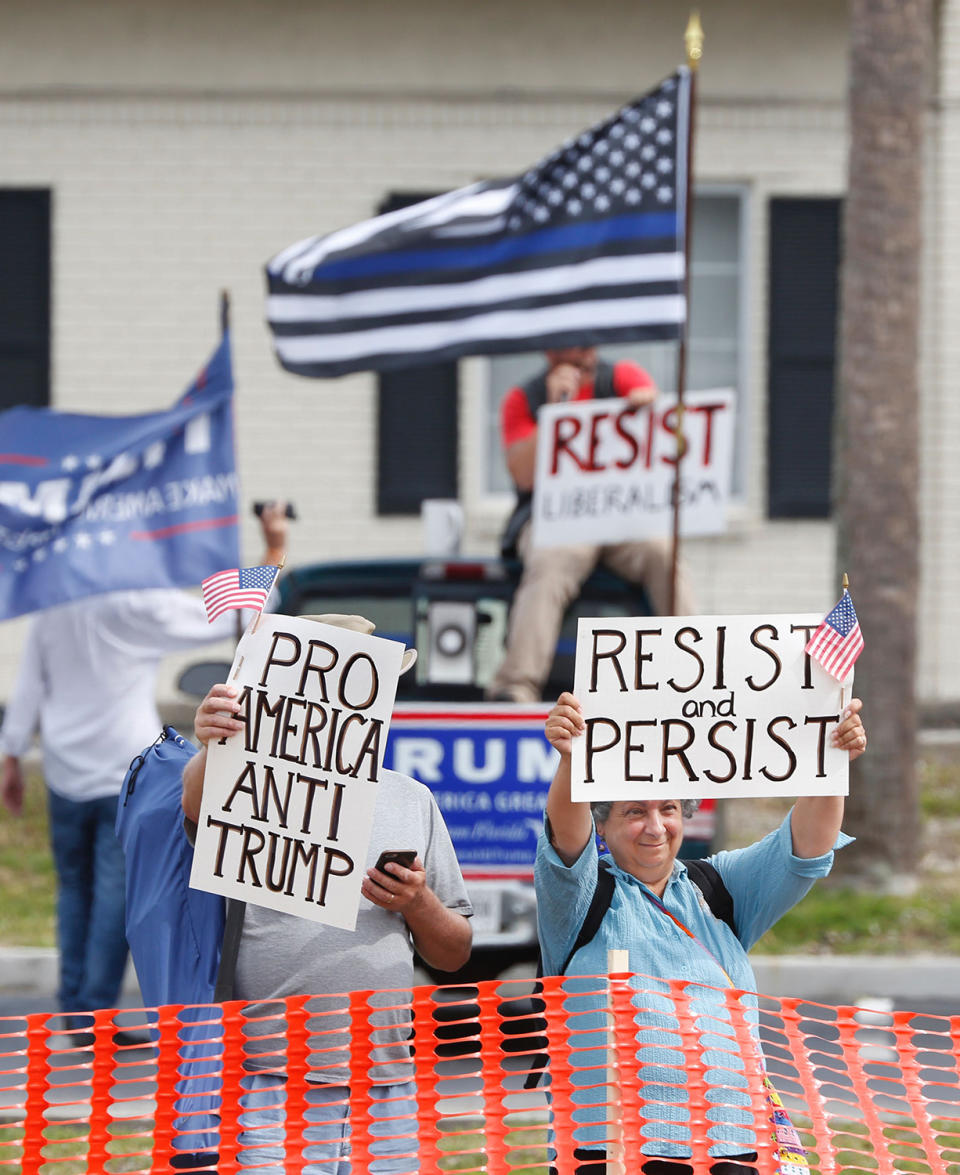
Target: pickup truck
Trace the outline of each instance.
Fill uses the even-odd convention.
[[[383,765],[410,774],[432,789],[449,828],[475,910],[473,958],[458,978],[467,983],[506,974],[528,976],[537,953],[533,859],[548,787],[555,767],[555,753],[542,735],[544,719],[554,699],[572,683],[578,616],[649,615],[649,604],[642,590],[603,569],[596,569],[565,616],[542,704],[533,706],[484,702],[484,689],[492,679],[503,653],[510,603],[520,575],[520,564],[500,559],[404,559],[316,563],[292,568],[279,578],[277,611],[287,614],[360,613],[375,622],[378,635],[401,641],[419,650],[415,670],[401,677]],[[705,856],[714,838],[716,812],[709,800],[688,824],[682,856]],[[200,697],[224,672],[224,665],[206,663],[190,667],[179,680],[183,691]]]

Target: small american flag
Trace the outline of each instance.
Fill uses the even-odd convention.
[[[277,565],[261,565],[256,567],[225,570],[209,577],[202,582],[202,596],[208,619],[211,623],[224,612],[230,609],[250,608],[262,611],[279,570]]]
[[[805,651],[839,682],[844,680],[864,647],[864,643],[857,617],[849,592],[845,588],[841,599],[821,623],[806,645]]]

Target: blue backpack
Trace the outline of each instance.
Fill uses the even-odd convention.
[[[189,887],[193,850],[184,832],[181,799],[183,767],[199,750],[170,726],[165,726],[158,739],[130,764],[118,801],[116,833],[126,858],[126,934],[145,1005],[188,1004],[179,1015],[183,1023],[176,1110],[185,1115],[175,1122],[181,1133],[174,1138],[170,1166],[178,1170],[217,1162],[219,1081],[210,1058],[219,1056],[221,1031],[214,1003],[230,998],[244,905],[231,902],[231,945],[224,950],[226,917],[224,897]]]

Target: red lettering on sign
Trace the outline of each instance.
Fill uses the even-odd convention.
[[[635,436],[630,432],[624,429],[623,424],[625,418],[636,417],[636,410],[631,408],[620,412],[615,418],[615,430],[619,437],[626,442],[630,450],[630,456],[616,460],[616,468],[625,469],[630,468],[637,459],[639,452],[639,444]]]
[[[603,472],[606,467],[597,463],[597,452],[600,442],[598,431],[600,425],[605,421],[610,418],[611,414],[606,412],[601,412],[592,417],[590,429],[589,459],[585,471],[594,472]]]
[[[704,438],[701,465],[706,468],[710,463],[712,456],[712,441],[713,419],[714,413],[722,410],[727,406],[722,403],[712,403],[710,404],[702,404],[691,407],[689,411],[703,414],[705,418]]]
[[[581,430],[581,421],[576,417],[559,416],[554,422],[553,445],[553,455],[550,476],[557,476],[561,452],[566,452],[582,471],[587,468],[570,446]]]

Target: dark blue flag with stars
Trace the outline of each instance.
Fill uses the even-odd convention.
[[[233,386],[229,339],[225,337],[207,364],[172,409],[147,415],[107,417],[21,407],[0,414],[0,620],[110,590],[198,585],[206,576],[238,560],[237,478],[235,468],[232,412]]]
[[[278,359],[286,369],[305,376],[328,377],[359,370],[388,370],[475,354],[533,350],[553,346],[679,337],[686,319],[684,230],[690,90],[688,70],[682,69],[653,90],[557,149],[519,178],[479,183],[289,247],[268,262],[268,318]]]

